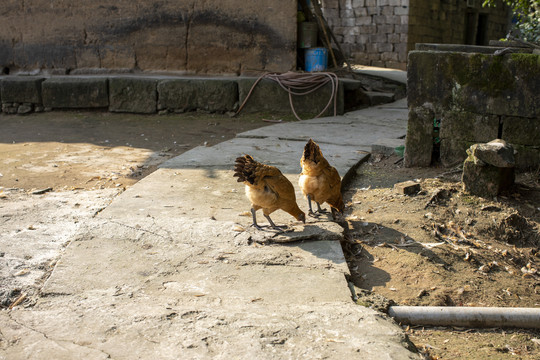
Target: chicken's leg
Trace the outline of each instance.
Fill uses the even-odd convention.
[[[269,215],[265,214],[264,215],[270,224],[271,227],[276,230],[283,231],[282,228],[276,225],[275,224],[272,220]],[[283,226],[284,229],[287,226]]]
[[[317,205],[317,211],[313,213],[311,201],[311,197],[309,194],[307,195],[309,210],[308,215],[318,218],[319,216],[319,214],[323,214],[327,213],[327,211],[321,208],[320,203],[319,203],[315,201],[315,202]]]
[[[308,215],[314,217],[318,217],[318,215],[313,212],[312,207],[311,201],[311,197],[308,193],[307,197],[308,203],[309,208]],[[317,203],[319,207],[321,206]]]
[[[337,217],[338,211],[332,207],[331,208],[332,219],[335,221],[337,221]]]
[[[253,208],[251,208],[252,218],[253,218],[253,222],[252,226],[256,228],[257,229],[262,231],[263,229],[257,224],[256,217],[256,210]]]
[[[318,202],[316,202],[318,208],[317,212],[320,213],[325,213],[325,215],[328,211],[324,209],[323,210]]]

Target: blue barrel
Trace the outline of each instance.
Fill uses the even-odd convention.
[[[322,71],[327,70],[328,58],[328,51],[325,47],[315,48],[305,49],[305,69],[307,72]]]

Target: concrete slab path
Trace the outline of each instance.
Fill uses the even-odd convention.
[[[398,138],[406,134],[407,104],[403,101],[358,111],[341,116],[271,126],[241,134],[235,139],[210,147],[198,147],[162,164],[161,168],[120,195],[73,239],[46,284],[35,307],[0,312],[0,359],[322,359],[419,359],[418,355],[412,351],[401,328],[386,316],[353,303],[345,277],[348,270],[340,244],[343,229],[332,221],[309,219],[305,225],[297,222],[288,214],[277,211],[272,217],[277,224],[285,224],[293,231],[280,234],[271,231],[259,232],[250,227],[251,217],[243,186],[231,175],[235,157],[247,153],[261,161],[277,166],[297,186],[302,150],[307,139],[312,138],[321,145],[323,153],[345,178],[368,156],[371,145],[380,138]],[[307,205],[297,189],[297,199],[301,208],[306,209]],[[267,221],[259,215],[260,224]]]

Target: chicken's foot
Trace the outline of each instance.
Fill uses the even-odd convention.
[[[270,224],[270,225],[272,228],[281,232],[283,232],[284,231],[282,230],[287,228],[287,226],[279,226],[275,225],[275,224],[271,219],[269,215],[265,214],[264,215]]]
[[[267,219],[270,224],[270,227],[281,232],[282,232],[288,227],[286,226],[277,226],[272,220],[269,215],[265,214],[264,215],[266,219]],[[256,220],[256,210],[252,208],[251,210],[253,221],[253,222],[252,226],[256,228],[257,230],[264,231],[263,226],[258,225],[257,221]]]
[[[309,210],[308,215],[312,217],[319,218],[320,216],[320,214],[324,214],[328,213],[328,211],[324,209],[321,208],[320,203],[319,203],[315,201],[315,202],[317,205],[317,211],[313,213],[311,201],[311,197],[309,194],[307,195]]]

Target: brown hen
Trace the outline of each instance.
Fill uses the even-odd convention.
[[[344,210],[344,204],[341,192],[341,179],[337,170],[329,164],[322,154],[318,145],[311,139],[310,139],[305,146],[301,162],[302,170],[299,180],[299,185],[304,195],[308,198],[309,211],[308,215],[317,216],[312,209],[311,201],[316,201],[318,209],[317,212],[321,213],[325,212],[320,205],[325,202],[330,205],[333,219],[336,220],[336,216],[338,212],[342,214]]]
[[[291,182],[282,174],[280,170],[273,166],[263,164],[256,161],[249,155],[245,155],[236,159],[234,176],[238,178],[237,182],[244,182],[246,195],[251,203],[251,211],[253,219],[253,226],[260,230],[262,228],[257,224],[256,217],[256,211],[262,209],[264,215],[269,222],[271,227],[275,229],[279,229],[270,218],[270,214],[279,209],[283,210],[290,214],[298,220],[305,222],[305,213],[300,210],[296,202],[295,190]]]

